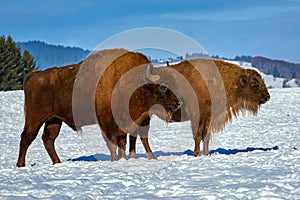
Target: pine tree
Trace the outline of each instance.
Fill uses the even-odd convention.
[[[35,61],[33,57],[31,55],[26,49],[24,52],[21,60],[22,64],[22,76],[19,77],[19,81],[22,83],[23,83],[25,76],[29,73],[37,69],[35,66]]]
[[[9,90],[13,90],[22,89],[23,81],[25,76],[30,72],[36,69],[35,64],[34,58],[30,54],[28,51],[24,51],[23,55],[21,55],[21,50],[9,35],[6,40],[5,36],[1,36],[0,39],[0,90],[6,91]]]
[[[272,75],[275,77],[281,77],[280,74],[280,73],[277,67],[274,67],[273,70]]]
[[[296,72],[292,72],[292,79],[298,78],[297,77],[297,73]]]

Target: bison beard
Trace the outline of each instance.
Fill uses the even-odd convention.
[[[251,114],[256,115],[260,105],[266,103],[270,98],[268,91],[260,75],[254,70],[242,68],[236,65],[225,62],[221,60],[199,59],[194,59],[187,61],[183,61],[178,64],[170,66],[165,68],[171,68],[181,73],[189,82],[192,86],[197,96],[199,109],[200,113],[193,112],[194,107],[185,103],[180,107],[182,108],[172,115],[172,120],[177,122],[191,120],[193,134],[195,143],[194,156],[198,156],[200,153],[200,142],[203,141],[203,154],[208,156],[209,150],[209,143],[212,133],[222,131],[226,123],[232,120],[232,117],[237,117],[239,113],[244,113],[248,110]],[[214,84],[213,88],[209,90],[205,81],[203,80],[206,78],[213,80],[215,75],[214,73],[209,74],[205,77],[197,71],[195,66],[202,67],[202,70],[207,71],[212,68],[213,64],[220,73],[222,80]],[[219,101],[216,105],[212,105],[212,100],[210,94],[214,89],[223,85],[223,83],[226,96],[225,99],[219,99]],[[131,157],[135,157],[135,144],[136,140],[135,136],[130,135],[130,148],[129,148]],[[152,74],[157,76],[161,74],[165,75],[167,70],[163,68],[152,70]],[[185,91],[180,87],[180,83],[177,83],[177,93],[184,95]],[[195,121],[194,119],[200,116],[199,121]],[[219,106],[217,105],[225,102],[224,106]],[[187,116],[181,116],[183,112]],[[175,75],[169,74],[170,77]],[[144,140],[148,140],[148,138],[144,138]],[[211,111],[213,107],[215,110]]]
[[[97,52],[93,54],[85,60],[77,64],[61,67],[57,67],[41,71],[37,71],[30,74],[25,78],[24,87],[25,100],[24,105],[25,124],[21,137],[19,154],[17,165],[19,167],[25,166],[25,160],[27,149],[36,137],[41,126],[45,124],[42,138],[45,147],[54,165],[60,161],[55,149],[54,143],[59,133],[63,121],[75,131],[80,130],[81,126],[99,123],[104,138],[110,151],[112,160],[116,160],[125,156],[126,136],[126,132],[119,128],[114,119],[112,111],[111,102],[112,95],[115,85],[122,76],[131,70],[141,66],[144,70],[140,74],[136,74],[137,77],[141,77],[140,81],[145,81],[146,77],[146,71],[149,60],[143,54],[130,52],[124,49],[112,49]],[[151,114],[148,109],[154,105],[159,104],[166,109],[167,113],[177,111],[179,103],[176,96],[168,90],[161,90],[161,85],[152,83],[146,81],[143,87],[139,87],[135,92],[130,101],[130,114],[134,122],[141,126],[148,125]],[[154,158],[147,140],[142,140],[149,157]],[[165,112],[158,109],[153,111],[164,118]],[[74,84],[79,88],[79,95],[74,92]],[[87,83],[81,80],[94,80],[94,82]],[[103,74],[100,80],[98,76],[103,69]],[[125,124],[127,128],[133,127],[132,124]],[[141,134],[140,129],[131,131]],[[87,76],[76,77],[80,73]],[[116,150],[119,146],[119,154],[117,155]],[[80,98],[74,100],[73,95]],[[87,91],[86,87],[93,88]],[[82,70],[83,66],[87,67]],[[126,87],[122,89],[126,91]]]

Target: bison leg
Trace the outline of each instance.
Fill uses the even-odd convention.
[[[129,146],[130,152],[130,156],[131,158],[135,158],[136,156],[136,137],[139,135],[146,152],[148,160],[149,159],[157,159],[153,154],[148,141],[148,136],[150,120],[150,117],[147,117],[147,118],[143,120],[141,124],[138,124],[139,126],[131,136],[130,134],[130,148]]]
[[[203,155],[208,155],[209,153],[209,140],[206,140],[206,138],[203,142]]]
[[[42,124],[34,125],[36,126],[28,125],[31,124],[27,122],[26,124],[25,122],[25,126],[21,135],[19,154],[18,160],[16,165],[18,166],[16,167],[24,167],[25,165],[25,159],[28,148],[34,139],[35,139]]]
[[[195,146],[194,151],[194,155],[195,157],[199,156],[200,152],[200,143],[202,139],[201,136],[197,135],[195,137],[194,135]]]
[[[194,155],[195,157],[199,155],[200,153],[200,143],[202,139],[203,141],[203,153],[204,155],[208,155],[209,151],[209,147],[208,149],[209,144],[210,136],[207,134],[209,126],[210,121],[211,120],[208,119],[200,121],[196,134],[194,134],[195,146]],[[193,130],[195,130],[195,126],[192,126]],[[192,121],[192,125],[194,125],[193,123]]]
[[[141,140],[147,155],[147,157],[149,160],[152,159],[157,159],[153,154],[149,144],[148,135],[149,130],[149,126],[144,126],[146,127],[140,127],[139,134]]]
[[[200,152],[200,143],[202,139],[202,133],[203,127],[203,123],[200,122],[197,128],[196,124],[197,125],[193,120],[192,122],[192,127],[193,133],[195,144],[194,155],[195,157],[199,156]]]
[[[136,143],[137,137],[130,134],[129,137],[130,142],[129,145],[129,158],[136,158]]]
[[[206,157],[209,153],[209,148],[210,134],[208,133],[209,125],[210,121],[208,120],[207,120],[204,127],[202,132],[203,144],[203,155],[206,155]]]
[[[152,159],[157,159],[153,154],[149,144],[148,138],[150,119],[150,117],[149,117],[145,119],[140,126],[141,127],[138,127],[137,131],[139,135],[145,150],[147,155],[147,157],[149,160]]]
[[[151,149],[148,141],[148,137],[142,137],[140,138],[142,142],[147,154],[147,158],[150,160],[151,159],[157,159],[156,156],[154,156]]]
[[[107,133],[102,129],[102,135],[110,152],[111,156],[111,161],[115,161],[118,160],[118,157],[116,152],[117,148],[118,141],[116,137],[114,136],[107,137],[109,136],[105,134]]]
[[[203,138],[202,135],[203,137],[203,131],[205,126],[203,125],[205,124],[204,121],[200,121],[197,128],[196,124],[197,126],[197,123],[193,121],[192,122],[192,127],[194,139],[195,145],[194,151],[194,155],[195,157],[199,156],[200,152],[200,143]]]
[[[48,121],[45,123],[44,132],[42,137],[45,148],[53,163],[53,164],[61,162],[56,152],[54,144],[55,140],[57,137],[59,133],[62,123],[62,121],[56,118],[50,121]]]
[[[110,139],[113,141],[106,141],[106,143],[111,155],[111,161],[117,161],[119,159],[116,152],[117,148],[116,142],[117,144],[117,139],[115,138]]]
[[[194,155],[196,158],[200,153],[200,143],[202,139],[202,137],[197,136],[195,137],[194,138],[195,142],[195,146]],[[206,157],[209,153],[209,139],[205,139],[204,141],[203,139],[203,155],[206,155]]]
[[[134,134],[129,136],[130,138],[129,156],[131,158],[136,158],[136,141],[137,137],[135,135],[139,134],[136,131]],[[148,159],[157,159],[153,154],[148,141],[148,137],[143,137],[143,136],[141,137],[140,135],[140,138],[145,149],[147,156]]]
[[[118,144],[118,159],[125,158],[126,160],[126,150],[127,138],[127,134],[120,130],[119,129]]]

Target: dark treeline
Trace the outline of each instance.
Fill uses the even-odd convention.
[[[235,58],[219,57],[221,56],[216,55],[212,55],[211,58],[218,59],[227,60],[234,61],[247,62],[251,62],[253,57],[252,56],[240,55],[242,56],[236,55]]]

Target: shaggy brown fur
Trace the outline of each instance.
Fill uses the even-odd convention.
[[[146,68],[149,61],[143,54],[130,52],[123,49],[113,49],[100,51],[93,54],[84,61],[77,64],[61,67],[57,67],[41,71],[37,71],[32,73],[27,76],[24,82],[25,104],[24,102],[25,125],[21,136],[19,156],[17,163],[18,167],[25,166],[25,160],[27,149],[36,137],[41,126],[45,123],[44,132],[42,138],[46,149],[53,163],[61,162],[55,150],[54,143],[59,133],[63,121],[74,130],[80,130],[81,126],[92,124],[99,123],[111,154],[111,159],[116,161],[120,157],[125,157],[126,133],[124,130],[119,128],[114,119],[111,105],[111,100],[116,85],[123,75],[136,68],[140,69],[135,75],[138,81],[143,82],[143,86],[137,88],[130,100],[129,107],[133,122],[127,119],[127,123],[123,124],[125,130],[135,131],[140,132],[139,128],[135,129],[134,122],[138,125],[145,125],[149,124],[149,118],[152,113],[148,112],[152,105],[160,104],[168,110],[175,110],[172,106],[178,102],[176,96],[169,91],[161,90],[160,85],[151,83],[146,81]],[[120,95],[125,94],[132,80],[128,80],[119,85],[119,91]],[[147,140],[142,140],[150,158],[152,154]],[[162,117],[165,113],[158,109],[156,113]],[[117,104],[116,109],[120,110],[125,107]],[[117,145],[120,148],[119,157],[116,154]],[[124,104],[121,99],[116,103]],[[122,120],[122,116],[117,116]]]
[[[164,77],[165,80],[167,76],[177,76],[171,71],[174,69],[182,74],[191,85],[197,97],[199,112],[196,112],[197,105],[188,103],[190,94],[187,94],[186,88],[181,86],[180,82],[176,83],[175,89],[174,93],[185,100],[180,110],[174,113],[172,119],[177,122],[182,121],[191,120],[192,128],[195,144],[194,156],[198,156],[200,152],[200,142],[203,141],[203,154],[207,155],[209,142],[212,133],[222,131],[226,123],[232,120],[232,117],[237,117],[239,113],[244,113],[248,110],[251,114],[256,115],[260,105],[268,101],[270,97],[264,82],[259,74],[254,70],[242,68],[236,65],[225,62],[221,60],[199,59],[193,59],[168,67],[155,68],[152,73]],[[134,147],[135,137],[130,135],[130,145]],[[214,69],[218,71],[222,80],[218,79],[217,73]],[[130,148],[135,155],[135,149],[131,147]],[[223,90],[224,95],[222,96],[221,92],[214,92]],[[200,69],[199,72],[196,68]]]

